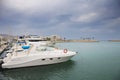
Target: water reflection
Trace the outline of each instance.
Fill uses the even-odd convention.
[[[2,76],[0,77],[4,80],[51,80],[60,78],[64,78],[66,76],[63,74],[67,74],[66,75],[70,73],[68,72],[72,72],[70,71],[74,68],[75,62],[71,60],[69,61],[68,61],[64,63],[57,64],[44,66],[33,67],[25,68],[16,69],[8,70],[3,70],[0,75]]]

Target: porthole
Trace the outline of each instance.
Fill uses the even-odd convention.
[[[50,58],[50,60],[53,60],[53,58]]]
[[[58,59],[61,59],[59,56]]]
[[[45,59],[42,59],[43,62]]]

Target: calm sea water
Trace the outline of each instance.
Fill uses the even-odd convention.
[[[116,42],[98,42],[94,43],[60,43],[55,45],[62,49],[66,48],[73,51],[77,51],[79,53],[75,56],[69,61],[63,63],[51,65],[43,66],[32,67],[26,68],[14,69],[10,70],[6,70],[0,71],[0,80],[120,80],[120,43]]]

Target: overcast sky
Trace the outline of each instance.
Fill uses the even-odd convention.
[[[79,39],[82,37],[88,37],[92,36],[96,38],[97,39],[105,40],[108,39],[120,39],[120,0],[0,0],[0,33],[5,33],[14,35],[31,34],[46,35],[50,35],[54,34],[59,35],[62,37],[66,37],[68,39]]]

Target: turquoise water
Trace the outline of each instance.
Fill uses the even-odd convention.
[[[40,66],[34,67],[24,68],[8,70],[4,70],[0,71],[0,80],[120,80],[120,43],[116,42],[98,42],[94,43],[60,43],[55,45],[62,49],[66,48],[73,51],[77,51],[78,52],[76,56],[75,56],[69,61],[63,63],[51,65],[44,66]]]

